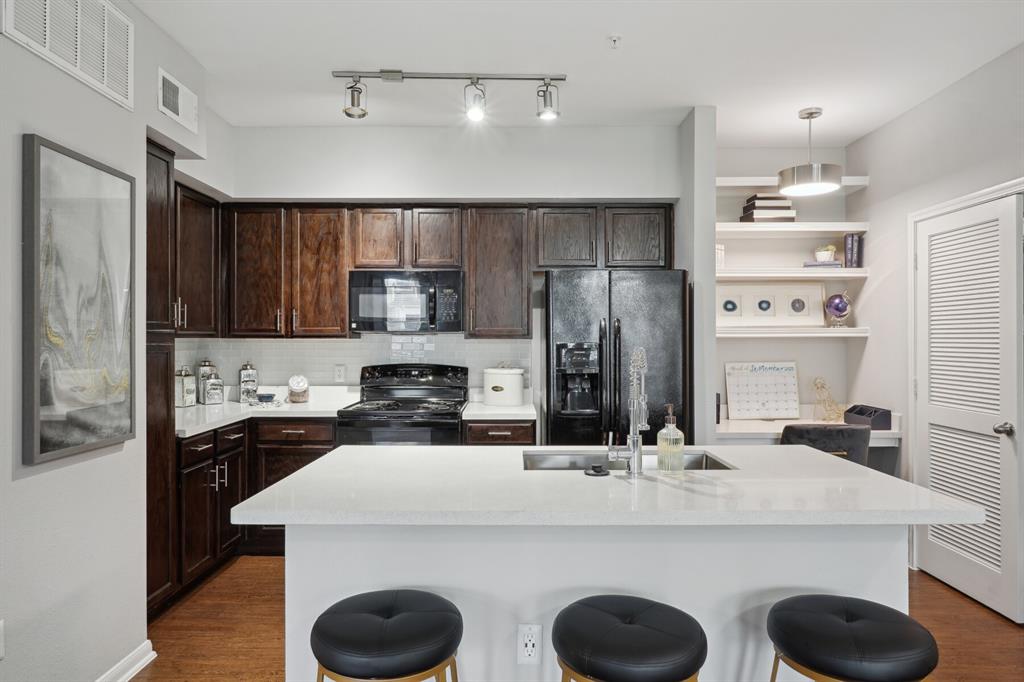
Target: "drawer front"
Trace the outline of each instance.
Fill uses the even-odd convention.
[[[257,427],[257,439],[261,442],[268,441],[291,442],[319,442],[334,443],[334,422],[303,420],[267,420],[258,422]]]
[[[216,430],[216,443],[218,452],[226,452],[245,445],[245,438],[246,426],[243,422]]]
[[[534,422],[465,422],[464,431],[464,442],[469,445],[478,444],[511,444],[530,445],[534,444],[535,429]]]
[[[216,451],[215,442],[215,433],[211,431],[196,436],[181,440],[179,449],[180,457],[180,467],[184,468],[213,457]]]

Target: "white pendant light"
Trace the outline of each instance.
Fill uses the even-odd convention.
[[[820,195],[832,192],[839,189],[841,185],[842,169],[838,164],[816,163],[812,161],[812,146],[811,127],[812,121],[822,115],[822,109],[817,106],[800,110],[798,114],[800,120],[808,120],[808,163],[788,167],[778,172],[778,185],[779,191],[782,195],[799,197]]]
[[[366,100],[367,90],[366,85],[361,82],[359,77],[353,77],[352,81],[347,85],[345,95],[345,104],[343,111],[346,117],[354,119],[361,119],[366,117],[368,113],[366,106]]]
[[[537,91],[537,117],[542,120],[547,121],[556,120],[560,115],[558,108],[558,87],[551,84],[550,80],[545,80],[543,85],[540,86]]]
[[[470,83],[464,89],[465,111],[466,117],[473,122],[478,122],[484,120],[486,113],[486,95],[484,87],[477,78],[473,78]]]

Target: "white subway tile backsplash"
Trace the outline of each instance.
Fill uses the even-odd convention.
[[[452,334],[440,334],[435,336],[404,336],[370,335],[355,339],[176,339],[175,360],[177,366],[188,365],[194,368],[202,359],[210,359],[217,366],[226,385],[238,385],[238,371],[244,361],[251,361],[259,371],[261,384],[282,385],[294,374],[304,374],[312,385],[334,385],[334,364],[348,365],[345,384],[358,384],[360,368],[365,365],[399,362],[420,362],[468,366],[470,386],[483,386],[483,369],[501,364],[526,369],[526,386],[531,385],[531,340],[492,340],[468,339]]]

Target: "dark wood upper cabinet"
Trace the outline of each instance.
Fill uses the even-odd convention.
[[[461,210],[457,208],[413,208],[412,213],[412,247],[411,268],[459,267],[462,263],[462,243]]]
[[[204,573],[216,561],[216,504],[217,496],[215,480],[219,471],[211,458],[180,471],[181,545],[182,584],[186,585]]]
[[[175,257],[174,220],[174,154],[150,142],[147,146],[146,216],[146,245],[147,251],[146,274],[146,311],[147,329],[154,330],[174,331],[176,323]]]
[[[506,338],[529,337],[530,329],[528,246],[528,208],[495,208],[469,208],[465,243],[467,256],[466,273],[467,322],[466,336],[478,338]]]
[[[557,267],[592,267],[598,264],[597,243],[597,210],[593,208],[553,208],[545,207],[536,209],[535,216],[535,227],[537,254],[537,265],[542,268]]]
[[[622,207],[620,208],[606,208],[604,213],[606,244],[606,266],[611,267],[665,267],[668,262],[669,237],[667,231],[667,211],[663,208],[642,208]]]
[[[358,268],[397,268],[403,265],[404,210],[400,208],[356,208],[351,211],[352,253],[352,266]]]
[[[291,257],[291,297],[290,328],[292,336],[347,336],[347,277],[345,227],[346,213],[344,209],[319,208],[298,208],[292,210],[290,251]]]
[[[214,337],[218,335],[219,308],[218,304],[220,272],[218,202],[179,184],[176,189],[176,230],[177,294],[180,307],[177,329],[178,336],[207,336]]]
[[[147,588],[147,608],[151,612],[172,597],[180,589],[179,566],[178,509],[177,501],[178,469],[175,447],[173,378],[174,368],[174,338],[172,333],[161,332],[148,335],[146,349],[146,428]]]
[[[280,337],[285,335],[286,296],[285,255],[285,212],[283,208],[270,206],[230,207],[225,213],[225,230],[228,247],[228,283],[229,301],[228,330],[230,335],[245,336]]]

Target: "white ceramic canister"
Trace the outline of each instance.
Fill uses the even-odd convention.
[[[483,401],[484,405],[503,406],[517,406],[522,404],[524,381],[524,370],[520,368],[489,368],[483,370],[484,382]]]

